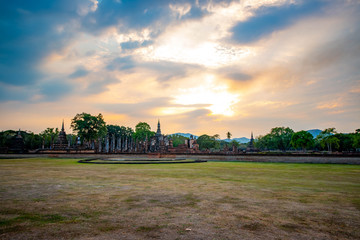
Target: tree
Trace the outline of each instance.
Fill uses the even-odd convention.
[[[230,142],[230,146],[240,147],[239,146],[239,142],[235,141],[237,140],[233,140]]]
[[[218,140],[220,139],[220,135],[218,134],[216,134],[211,137]]]
[[[292,135],[294,134],[294,131],[288,127],[275,127],[277,128],[272,128],[270,133],[269,133],[264,136],[259,136],[255,142],[255,147],[261,150],[280,150],[285,151],[289,149],[290,149],[291,143],[290,145]]]
[[[76,144],[77,135],[75,134],[67,134],[67,140],[70,145],[71,146],[75,146]]]
[[[59,133],[59,132],[58,128],[46,128],[45,130],[40,133],[40,135],[43,139],[43,145],[52,149],[54,144],[55,139],[58,137]]]
[[[272,141],[275,148],[284,151],[290,149],[290,144],[291,138],[294,133],[294,131],[288,127],[275,127],[277,128],[272,128],[270,133],[271,141]]]
[[[184,144],[186,139],[190,139],[189,138],[176,134],[174,134],[170,136],[173,142],[173,146],[176,147],[180,145],[180,144]]]
[[[295,148],[300,148],[305,152],[307,148],[308,149],[314,146],[314,140],[312,134],[306,131],[300,131],[293,134],[291,140],[291,145]]]
[[[341,152],[346,151],[348,151],[349,152],[354,150],[353,143],[355,134],[350,133],[348,134],[341,133],[337,133],[334,135],[338,140],[339,138],[339,147],[335,149]]]
[[[198,145],[199,143],[199,147],[201,150],[206,149],[218,149],[220,147],[220,143],[217,140],[219,136],[218,134],[211,136],[204,134],[205,135],[201,135],[197,140]]]
[[[335,128],[328,128],[324,130],[317,136],[316,140],[319,141],[319,142],[322,147],[323,148],[327,147],[328,151],[331,152],[332,152],[332,147],[338,148],[340,146],[339,143],[340,142],[338,138],[333,135],[338,132],[335,131]]]
[[[355,149],[356,150],[360,148],[360,129],[356,129],[355,132],[355,134],[353,134],[353,143],[352,145]]]
[[[226,136],[227,134],[227,139],[229,139],[230,140],[232,136],[233,135],[229,132],[227,132]]]
[[[142,141],[155,135],[155,132],[151,131],[151,128],[149,124],[145,122],[140,122],[136,125],[135,129],[135,133],[133,135],[135,140],[137,140]]]
[[[24,139],[25,148],[28,149],[36,149],[41,147],[42,143],[42,139],[40,135],[39,134],[35,134],[32,132],[25,132]]]
[[[106,124],[107,132],[111,137],[114,133],[115,137],[119,137],[123,134],[123,130],[120,126],[116,125],[107,125]]]
[[[263,151],[263,150],[267,150],[274,149],[272,145],[273,145],[271,139],[270,135],[268,134],[264,136],[258,136],[256,140],[255,138],[255,147]]]
[[[104,137],[107,133],[107,131],[106,124],[101,113],[98,114],[98,116],[93,116],[87,113],[80,113],[82,114],[77,114],[72,120],[71,124],[71,128],[79,135],[82,140],[86,140],[88,144],[89,147],[92,141],[99,139],[97,138]]]
[[[10,147],[12,143],[12,139],[17,136],[17,132],[13,130],[5,130],[7,131],[2,131],[0,134],[0,147],[7,148],[9,148]]]
[[[129,127],[125,127],[121,126],[122,129],[126,129],[124,131],[124,136],[128,137],[128,138],[133,136],[134,134],[134,130],[133,129]]]

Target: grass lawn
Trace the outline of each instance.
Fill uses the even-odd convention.
[[[188,164],[156,164],[136,165],[80,164],[74,159],[44,159],[0,159],[0,239],[197,239],[360,239],[360,166],[350,165],[259,163],[215,162]]]

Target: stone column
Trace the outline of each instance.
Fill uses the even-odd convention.
[[[102,151],[102,142],[100,137],[98,140],[98,152],[101,153]]]
[[[109,135],[107,135],[106,138],[106,150],[105,148],[106,153],[109,153]]]
[[[117,142],[117,147],[116,148],[118,153],[120,151],[121,147],[121,137],[118,137]]]
[[[146,134],[145,147],[145,153],[149,152],[148,151],[148,138]]]
[[[111,152],[114,153],[115,151],[115,134],[112,134],[112,139],[111,148]]]

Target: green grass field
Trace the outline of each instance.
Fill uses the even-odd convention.
[[[77,163],[76,159],[47,159],[0,159],[0,239],[197,239],[360,239],[360,166],[352,165],[260,163],[217,162],[186,164],[106,165]]]

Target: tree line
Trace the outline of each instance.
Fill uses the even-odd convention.
[[[155,131],[151,131],[151,128],[149,124],[145,122],[140,122],[136,125],[135,130],[130,127],[115,125],[107,125],[101,113],[97,115],[92,115],[88,113],[79,113],[71,121],[71,128],[75,134],[67,134],[67,139],[69,143],[70,147],[72,147],[79,144],[87,148],[91,148],[95,145],[93,143],[100,139],[104,139],[105,135],[114,136],[123,140],[127,139],[130,141],[142,141],[155,135]],[[58,128],[47,128],[38,134],[36,134],[30,131],[24,131],[8,130],[0,132],[0,148],[6,149],[10,149],[14,142],[14,140],[19,133],[23,140],[25,149],[33,150],[34,149],[53,149],[60,132]]]
[[[335,128],[329,128],[322,131],[315,139],[311,133],[304,131],[294,132],[290,127],[276,127],[271,129],[270,133],[263,136],[259,136],[254,140],[255,148],[261,151],[281,151],[296,150],[305,151],[309,150],[322,151],[335,151],[348,152],[355,151],[360,148],[360,128],[353,133],[346,134],[337,132]],[[71,128],[75,134],[67,134],[67,139],[71,147],[79,143],[88,148],[92,148],[95,142],[100,139],[104,139],[105,135],[114,136],[123,140],[127,139],[130,141],[143,141],[150,138],[156,134],[147,122],[139,122],[134,129],[126,126],[112,125],[107,125],[101,113],[97,115],[93,115],[86,113],[79,113],[71,121]],[[0,148],[10,148],[14,138],[20,133],[24,141],[25,149],[52,149],[59,135],[59,128],[47,128],[38,134],[28,131],[22,131],[8,130],[0,132]],[[200,150],[210,149],[214,151],[228,147],[229,149],[234,146],[241,150],[246,150],[248,144],[240,143],[231,139],[232,134],[228,131],[226,134],[228,141],[220,140],[219,134],[211,135],[204,134],[195,139],[199,145]],[[171,135],[174,147],[184,144],[186,137],[178,135]]]
[[[263,136],[259,136],[255,141],[255,147],[262,151],[277,150],[283,151],[294,150],[300,150],[304,151],[308,150],[323,151],[328,151],[351,152],[355,151],[360,148],[360,129],[355,130],[355,132],[346,134],[344,133],[338,133],[335,128],[328,128],[322,131],[319,135],[314,138],[312,134],[306,131],[302,131],[294,132],[291,128],[287,127],[277,127],[271,129],[270,133]]]

